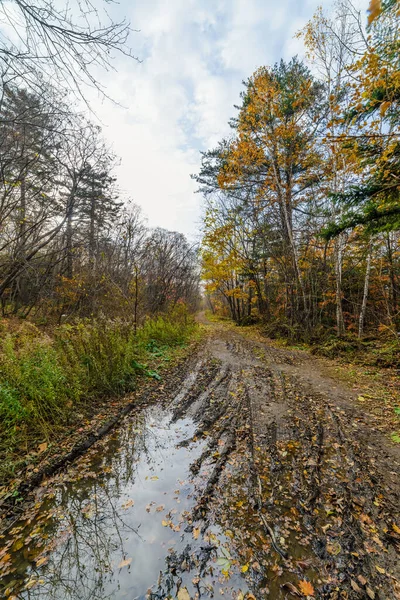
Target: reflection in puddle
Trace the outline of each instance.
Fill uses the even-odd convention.
[[[171,424],[170,414],[155,407],[138,413],[125,421],[120,429],[97,445],[63,475],[59,476],[38,491],[38,501],[29,518],[23,522],[15,524],[11,532],[14,542],[3,556],[3,580],[8,598],[72,599],[90,600],[176,597],[180,585],[186,587],[191,598],[211,594],[214,598],[238,596],[246,587],[225,546],[226,538],[218,527],[209,527],[205,534],[191,525],[190,514],[196,503],[196,482],[190,474],[189,466],[202,452],[202,442],[193,443],[186,447],[178,446],[179,442],[192,436],[196,427],[191,419],[183,419]],[[225,575],[228,567],[231,576],[229,580]]]

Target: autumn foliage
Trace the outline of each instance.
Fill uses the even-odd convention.
[[[202,246],[203,274],[211,308],[224,312],[224,305],[239,324],[262,317],[269,325],[298,338],[318,338],[326,332],[366,334],[384,331],[395,338],[400,322],[399,299],[400,249],[399,92],[400,88],[398,7],[394,1],[371,6],[369,26],[349,3],[337,4],[334,14],[327,15],[321,8],[298,35],[304,41],[307,60],[305,64],[297,58],[268,67],[261,67],[246,81],[238,114],[231,122],[232,136],[221,141],[218,147],[203,154],[202,169],[196,178],[205,197],[204,233]]]

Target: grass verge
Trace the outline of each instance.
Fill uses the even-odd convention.
[[[82,321],[74,325],[63,325],[53,330],[50,335],[44,333],[28,322],[10,323],[4,320],[0,325],[0,489],[20,474],[24,467],[31,465],[47,446],[54,444],[55,440],[84,426],[99,411],[107,415],[108,405],[112,405],[115,399],[135,390],[140,379],[147,378],[159,380],[164,372],[184,350],[188,343],[198,335],[198,327],[190,317],[181,310],[149,320],[135,333],[131,324],[120,321]]]

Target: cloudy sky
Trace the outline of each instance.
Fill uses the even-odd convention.
[[[183,232],[193,238],[199,232],[201,197],[195,192],[196,186],[189,174],[199,171],[200,151],[208,149],[229,132],[227,121],[235,113],[234,104],[238,104],[242,81],[261,65],[271,65],[281,58],[289,59],[295,54],[303,55],[302,43],[292,36],[310,19],[321,0],[135,0],[121,0],[116,10],[125,15],[140,32],[132,34],[131,45],[141,60],[141,64],[121,58],[115,60],[116,73],[107,74],[107,90],[122,106],[113,105],[109,102],[94,101],[94,109],[104,127],[105,135],[122,161],[117,173],[121,191],[142,207],[149,220],[149,224]],[[360,0],[362,9],[366,10],[368,0]],[[329,8],[331,2],[325,1],[323,6]]]

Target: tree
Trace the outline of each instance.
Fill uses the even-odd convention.
[[[272,69],[261,67],[247,82],[238,118],[231,123],[238,134],[231,142],[222,142],[217,150],[204,156],[202,170],[198,179],[201,184],[210,185],[209,180],[215,179],[219,188],[233,197],[240,195],[263,207],[264,212],[270,212],[276,216],[275,223],[285,264],[289,318],[296,320],[310,313],[310,304],[302,277],[298,252],[300,237],[295,229],[295,212],[301,210],[302,203],[307,203],[320,183],[322,166],[317,147],[317,134],[321,119],[322,86],[314,80],[309,70],[295,58],[287,64],[282,61]],[[296,287],[292,287],[292,279]]]
[[[370,41],[366,50],[359,60],[355,61],[352,68],[357,75],[357,81],[353,85],[353,90],[350,106],[342,118],[357,128],[357,132],[342,137],[342,143],[345,148],[350,148],[360,162],[361,174],[357,182],[343,192],[335,194],[335,199],[342,208],[341,218],[332,221],[325,231],[326,238],[334,237],[342,231],[362,225],[372,233],[400,229],[400,146],[398,129],[400,124],[400,77],[400,34],[397,3],[391,0],[383,4],[383,11],[376,14],[370,25]]]
[[[0,269],[0,296],[4,305],[4,295],[16,302],[16,306],[25,286],[23,279],[40,252],[48,246],[61,227],[56,223],[59,209],[52,187],[56,171],[55,163],[59,144],[58,130],[60,125],[60,116],[52,104],[48,105],[45,100],[18,88],[5,88],[0,108],[1,184],[2,189],[0,207],[0,251],[2,258]]]
[[[0,43],[0,70],[5,84],[15,83],[23,85],[40,94],[45,93],[47,85],[56,82],[59,89],[71,90],[78,96],[85,99],[84,88],[88,85],[95,88],[104,94],[104,87],[96,77],[96,69],[114,70],[112,62],[116,52],[135,59],[127,43],[131,31],[129,23],[125,19],[116,23],[109,17],[110,2],[101,2],[99,7],[95,7],[90,0],[74,1],[65,7],[59,6],[52,0],[38,0],[34,3],[23,0],[13,0],[9,2],[0,2],[0,13],[2,24]]]
[[[326,136],[324,140],[324,156],[329,167],[326,171],[325,186],[329,197],[335,196],[346,189],[346,184],[354,169],[354,156],[343,151],[341,137],[349,132],[349,123],[343,120],[340,113],[347,106],[352,78],[351,68],[355,55],[364,52],[367,46],[367,41],[360,15],[347,0],[340,0],[335,6],[332,16],[327,16],[320,7],[315,14],[298,36],[304,39],[307,59],[316,68],[324,84],[325,101],[327,109],[326,120]],[[342,231],[334,238],[335,266],[336,331],[339,337],[345,332],[342,301],[343,296],[342,285],[342,276],[343,254],[345,247],[345,235]],[[331,202],[329,213],[340,218],[342,214],[341,208],[338,209],[335,203]]]
[[[190,246],[184,235],[176,232],[170,232],[160,228],[156,228],[147,239],[144,246],[142,265],[146,294],[146,306],[151,313],[156,313],[174,306],[180,301],[184,301],[190,305],[196,304],[198,296],[198,284],[197,253],[195,248]]]

